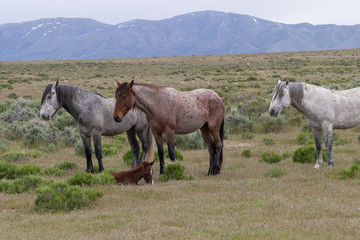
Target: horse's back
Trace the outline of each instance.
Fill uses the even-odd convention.
[[[195,131],[200,128],[206,123],[214,124],[215,125],[222,121],[224,116],[225,110],[224,104],[218,94],[211,90],[207,89],[198,89],[193,91],[185,92],[180,92],[178,100],[181,107],[177,107],[177,122],[178,124],[176,130],[177,133],[186,133]]]

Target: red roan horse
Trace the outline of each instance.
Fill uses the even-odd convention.
[[[123,171],[116,173],[110,174],[115,177],[116,183],[129,184],[135,184],[143,178],[144,178],[145,182],[154,184],[153,177],[153,172],[152,165],[154,164],[155,160],[149,163],[147,162],[143,162],[139,164],[135,167],[127,171]]]
[[[199,129],[201,130],[202,136],[206,143],[210,154],[210,166],[207,174],[215,175],[219,174],[223,160],[223,156],[222,152],[223,148],[224,123],[225,107],[220,97],[216,93],[211,90],[205,89],[199,89],[187,92],[180,92],[172,88],[145,84],[134,84],[134,81],[122,84],[117,81],[118,87],[115,94],[116,101],[114,111],[114,120],[120,122],[125,115],[135,106],[145,113],[149,122],[158,147],[158,153],[160,161],[160,174],[163,174],[164,164],[164,159],[162,133],[165,134],[168,147],[169,156],[172,162],[175,162],[174,141],[174,134],[185,134],[193,132]]]

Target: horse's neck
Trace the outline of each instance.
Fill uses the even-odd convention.
[[[133,90],[135,101],[135,106],[137,107],[148,115],[152,115],[155,110],[156,112],[157,107],[158,107],[156,103],[155,104],[152,100],[156,98],[159,93],[158,89],[154,89],[145,85],[135,85],[133,86]]]
[[[299,112],[303,113],[304,109],[303,110],[302,102],[304,95],[303,87],[302,83],[289,83],[289,92],[291,100],[291,105],[296,108]]]
[[[80,112],[80,108],[78,107],[79,108],[75,107],[80,105],[80,103],[78,97],[78,95],[81,90],[76,87],[67,85],[60,85],[61,88],[59,92],[62,106],[68,112],[77,120],[79,119]],[[80,91],[76,91],[79,90],[80,90]]]

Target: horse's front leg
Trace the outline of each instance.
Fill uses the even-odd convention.
[[[329,124],[325,126],[324,125],[323,129],[325,141],[326,151],[327,149],[328,161],[328,166],[330,166],[334,167],[334,161],[332,157],[332,125]]]
[[[164,153],[163,148],[162,133],[154,132],[153,131],[153,135],[157,144],[158,151],[158,155],[160,164],[160,174],[163,174],[164,170]]]
[[[175,162],[175,145],[174,147],[175,137],[174,130],[170,129],[172,130],[167,130],[165,134],[166,134],[166,142],[167,140],[168,151],[169,157],[172,162]]]
[[[128,140],[128,141],[130,144],[133,157],[132,162],[132,168],[134,168],[138,163],[139,150],[139,145],[136,138],[136,132],[134,126],[127,131],[126,132]]]
[[[316,166],[315,164],[314,168],[317,169],[321,167],[323,163],[322,150],[322,131],[314,128],[312,128],[312,132],[315,140],[315,142],[317,153]]]
[[[104,169],[103,163],[102,160],[102,155],[101,138],[101,133],[99,132],[94,132],[93,131],[92,136],[94,142],[95,154],[98,161],[99,169],[99,173],[103,171]]]
[[[91,143],[91,139],[90,137],[85,135],[81,133],[80,132],[81,139],[82,139],[85,150],[85,158],[86,156],[87,167],[86,171],[89,173],[94,173],[92,161],[92,154]]]

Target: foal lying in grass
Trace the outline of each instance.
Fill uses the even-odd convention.
[[[153,177],[153,172],[152,165],[154,164],[155,160],[151,162],[145,162],[145,161],[139,164],[135,167],[131,169],[126,171],[123,171],[116,173],[111,174],[115,177],[116,183],[127,184],[137,184],[143,177],[146,182],[146,183],[150,183],[154,184]]]

